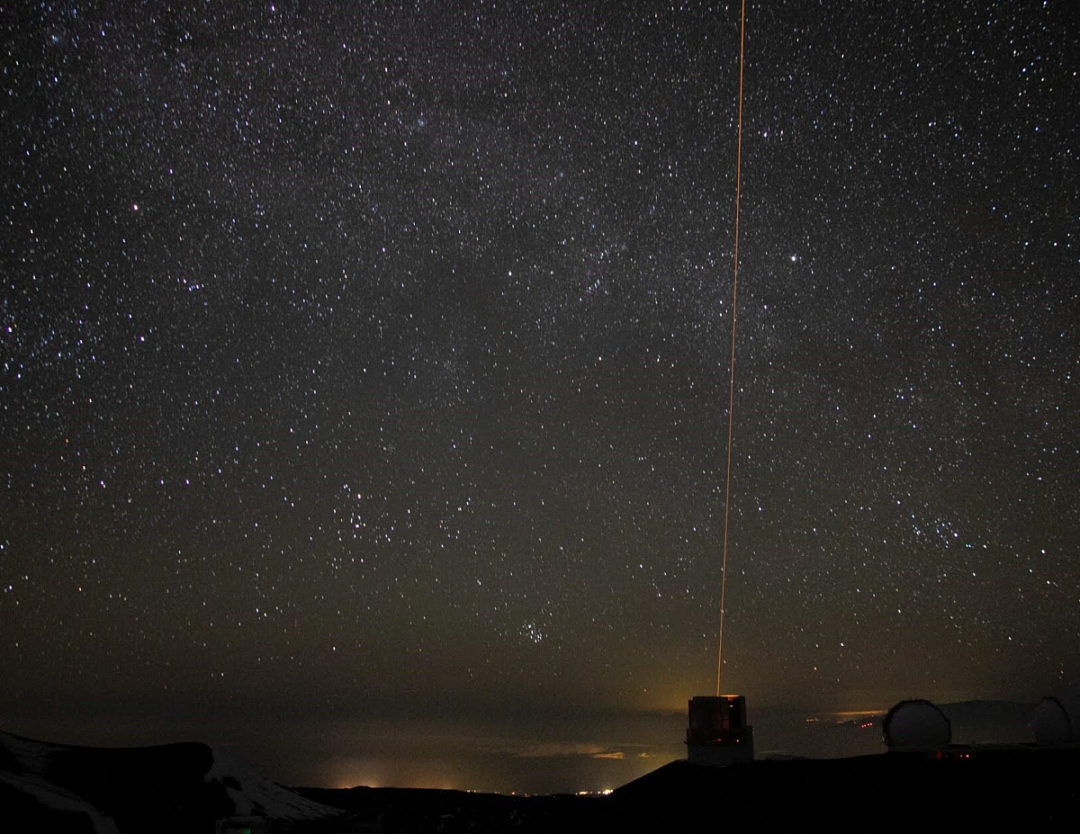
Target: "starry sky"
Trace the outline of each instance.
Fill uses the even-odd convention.
[[[499,790],[521,789],[544,761],[591,789],[589,767],[656,767],[661,736],[678,756],[686,698],[714,690],[730,334],[740,9],[733,2],[655,1],[175,2],[17,1],[0,20],[0,727],[61,742],[123,743],[200,738],[264,760],[272,776],[311,783],[391,782],[472,787],[461,763],[484,752],[517,764],[474,779]],[[748,3],[734,443],[724,685],[761,709],[884,709],[902,697],[1033,699],[1080,682],[1080,335],[1077,23],[1067,2],[753,2]],[[458,751],[432,771],[436,744]]]

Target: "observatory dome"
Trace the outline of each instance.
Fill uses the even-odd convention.
[[[890,751],[928,751],[947,746],[951,741],[951,725],[948,719],[940,709],[930,702],[925,700],[916,699],[903,701],[895,705],[887,714],[883,723],[883,737]]]
[[[1057,696],[1046,696],[1035,709],[1032,716],[1032,727],[1037,745],[1050,745],[1080,742],[1080,694],[1071,693]]]

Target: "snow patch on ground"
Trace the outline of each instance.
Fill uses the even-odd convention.
[[[47,808],[57,811],[81,813],[88,817],[94,827],[96,834],[119,834],[116,823],[89,803],[67,790],[47,781],[45,777],[53,755],[64,748],[58,745],[32,741],[0,731],[0,748],[7,752],[23,772],[18,774],[0,770],[0,782],[9,786],[18,792],[28,795]]]
[[[52,762],[57,754],[78,748],[27,739],[0,731],[0,782],[54,810],[87,814],[98,834],[118,834],[114,821],[76,793],[50,781]],[[213,764],[202,781],[220,784],[234,804],[236,816],[254,816],[293,822],[320,819],[341,815],[341,811],[306,798],[268,779],[256,768],[211,750]],[[148,748],[134,748],[131,752],[135,754]],[[81,748],[92,752],[97,748]]]
[[[206,776],[207,780],[218,781],[225,785],[227,793],[235,805],[237,816],[262,816],[273,819],[302,820],[317,819],[340,814],[341,811],[306,798],[268,779],[254,767],[227,757],[214,750],[214,763]]]
[[[55,753],[66,748],[60,745],[26,739],[19,736],[4,732],[0,732],[0,747],[8,752],[22,769],[38,776],[44,776]]]

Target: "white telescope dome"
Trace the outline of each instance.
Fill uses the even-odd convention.
[[[1033,712],[1032,723],[1036,743],[1042,745],[1050,745],[1080,742],[1080,695],[1073,693],[1056,696],[1045,696]]]
[[[890,751],[930,751],[947,746],[951,741],[951,723],[941,710],[929,701],[919,699],[903,701],[894,706],[886,716],[883,725],[884,739]]]

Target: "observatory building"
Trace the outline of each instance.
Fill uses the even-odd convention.
[[[745,697],[740,695],[725,695],[721,696],[700,696],[692,698],[688,703],[689,721],[687,732],[688,759],[690,763],[711,766],[724,766],[739,762],[753,761],[754,755],[752,727],[746,724],[746,710]]]
[[[889,751],[908,752],[928,752],[938,750],[949,745],[951,741],[951,723],[942,711],[929,701],[918,699],[902,701],[894,706],[885,717],[883,724],[883,736]]]
[[[1080,694],[1070,693],[1058,696],[1046,696],[1036,708],[1032,717],[1032,728],[1034,732],[1036,744],[1043,746],[1047,745],[1080,744]]]

